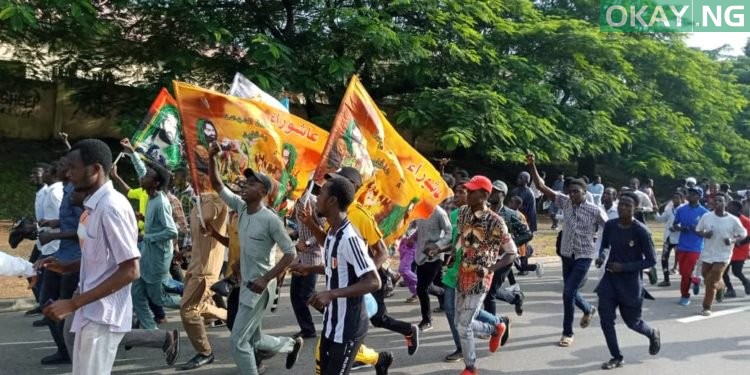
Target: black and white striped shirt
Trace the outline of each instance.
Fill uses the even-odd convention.
[[[327,290],[332,290],[346,287],[355,284],[367,273],[376,270],[374,263],[367,252],[367,247],[364,241],[357,233],[347,218],[337,231],[329,230],[324,246],[325,250],[324,258]],[[363,337],[367,333],[368,319],[363,297],[339,298],[332,301],[326,308],[324,312],[323,336],[337,343],[342,343]]]
[[[594,259],[598,257],[598,252],[594,239],[597,230],[597,226],[602,226],[607,220],[607,216],[605,212],[596,205],[587,201],[583,201],[580,205],[574,205],[568,196],[557,192],[554,203],[556,207],[563,210],[563,227],[561,247],[561,254],[566,257]]]

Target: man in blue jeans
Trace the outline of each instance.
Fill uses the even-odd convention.
[[[588,303],[579,292],[581,282],[585,278],[593,259],[597,258],[598,254],[595,244],[595,237],[598,227],[603,225],[607,220],[606,214],[596,205],[585,201],[586,183],[581,180],[573,180],[569,182],[567,195],[554,191],[545,185],[536,168],[534,154],[527,154],[527,163],[534,182],[539,190],[559,209],[563,210],[563,232],[561,242],[561,255],[563,270],[564,289],[563,294],[564,317],[563,322],[563,333],[558,345],[562,347],[569,347],[573,342],[573,334],[574,304],[585,313],[580,323],[582,328],[588,327],[596,312],[595,308]]]

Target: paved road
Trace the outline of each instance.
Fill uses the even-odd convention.
[[[618,374],[696,374],[706,371],[729,374],[747,373],[750,363],[750,298],[743,297],[715,306],[716,316],[707,319],[696,316],[701,304],[696,297],[690,307],[677,306],[678,292],[674,282],[671,288],[649,288],[658,300],[645,302],[644,319],[662,331],[663,349],[657,357],[648,356],[648,340],[630,331],[618,320],[618,334],[627,365],[614,371]],[[514,324],[509,344],[496,354],[488,354],[487,341],[479,341],[479,368],[481,374],[554,375],[600,373],[599,364],[610,358],[597,320],[586,330],[577,329],[574,346],[560,349],[555,345],[561,332],[560,265],[548,264],[545,276],[541,279],[531,276],[518,278],[527,296],[526,311],[522,317],[516,317],[510,306],[499,305],[499,311],[511,314]],[[62,374],[70,372],[70,366],[45,367],[39,364],[39,358],[55,350],[47,329],[31,327],[32,319],[17,313],[0,313],[0,374]],[[367,343],[374,348],[394,350],[395,360],[390,375],[457,374],[462,370],[462,363],[449,364],[442,362],[443,357],[452,351],[452,343],[444,315],[435,314],[435,329],[424,334],[419,352],[413,358],[407,355],[403,338],[381,329],[371,328]],[[120,350],[115,366],[115,374],[174,374],[174,369],[166,366],[159,351],[137,348],[127,352]],[[235,374],[236,370],[228,350],[228,331],[224,328],[211,328],[209,334],[218,359],[214,364],[190,373],[195,374]],[[284,297],[275,316],[266,317],[265,333],[283,335],[296,333],[296,326],[288,298],[288,290],[284,290]],[[314,374],[313,342],[308,342],[296,367],[290,371],[285,370],[282,356],[271,359],[268,374]],[[393,316],[413,322],[419,321],[419,305],[408,305],[401,302],[408,296],[404,288],[399,288],[398,293],[387,302]],[[188,340],[183,336],[179,363],[188,360],[193,354]],[[167,328],[180,328],[178,313],[170,312]],[[590,301],[596,301],[592,291],[596,281],[592,276],[584,290]],[[355,372],[362,374],[375,373],[370,369]]]

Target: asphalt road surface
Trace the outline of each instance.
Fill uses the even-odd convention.
[[[662,331],[662,349],[658,356],[648,356],[648,339],[629,330],[618,318],[617,327],[622,352],[625,357],[625,366],[611,371],[617,374],[677,374],[682,375],[709,372],[719,374],[743,374],[750,370],[750,299],[739,289],[739,297],[714,306],[714,316],[707,318],[698,316],[703,295],[693,298],[691,306],[679,307],[677,284],[673,280],[671,288],[648,287],[657,301],[645,301],[643,317],[648,323]],[[519,317],[515,315],[512,306],[499,302],[497,312],[511,316],[512,328],[509,343],[495,354],[488,353],[488,340],[478,340],[478,367],[481,374],[545,375],[601,373],[600,364],[610,358],[597,317],[587,329],[579,329],[580,311],[576,311],[575,342],[569,349],[555,346],[561,334],[562,311],[561,302],[561,280],[559,263],[547,263],[545,275],[540,279],[532,275],[517,278],[526,295],[525,313]],[[422,334],[420,348],[416,355],[408,356],[403,338],[397,334],[371,327],[366,343],[377,350],[391,350],[395,357],[389,375],[458,374],[463,368],[463,363],[445,363],[442,359],[454,349],[444,314],[436,313],[433,317],[435,329]],[[47,328],[34,328],[31,324],[35,318],[24,317],[22,312],[0,313],[0,374],[64,374],[70,372],[71,366],[41,366],[40,357],[53,353],[55,349]],[[160,350],[135,348],[130,351],[119,350],[114,370],[115,374],[171,374],[176,372],[174,367],[166,366]],[[229,334],[225,326],[207,330],[216,355],[215,363],[187,373],[194,374],[237,374],[229,349]],[[285,286],[277,313],[266,316],[263,333],[277,335],[291,335],[298,330],[288,299],[288,290]],[[284,354],[268,360],[269,369],[265,374],[314,374],[314,340],[309,340],[304,346],[299,362],[291,371],[284,368]],[[404,304],[409,291],[398,287],[396,295],[387,300],[389,311],[394,317],[415,323],[419,321],[419,304]],[[195,353],[182,332],[181,351],[177,364],[187,361]],[[584,292],[590,302],[595,303],[596,270],[592,270]],[[169,311],[166,329],[181,328],[177,311]],[[374,374],[373,368],[352,372],[356,374]]]

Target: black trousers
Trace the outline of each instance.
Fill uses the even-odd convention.
[[[383,328],[407,336],[411,334],[411,324],[406,322],[394,319],[387,315],[387,310],[384,302],[386,291],[386,286],[383,282],[380,289],[372,294],[378,305],[378,311],[370,320],[374,327]],[[384,270],[380,268],[379,273],[382,281],[385,277]]]
[[[337,343],[322,336],[318,342],[318,347],[316,351],[316,375],[345,375],[350,373],[355,357],[364,338],[364,337],[348,341],[341,343]]]
[[[512,271],[512,263],[498,270],[494,273],[490,288],[484,300],[484,310],[494,315],[496,314],[496,299],[504,301],[510,304],[515,304],[519,297],[517,293],[506,290],[503,286],[505,280]]]
[[[227,328],[231,331],[238,311],[239,303],[240,287],[234,287],[231,292],[227,299]]]
[[[420,304],[421,316],[421,323],[432,323],[430,300],[430,296],[428,293],[428,289],[433,282],[437,286],[442,287],[442,261],[433,261],[431,262],[426,262],[421,265],[417,265],[416,273],[417,275],[417,284],[416,289]],[[439,306],[443,306],[441,297]]]
[[[43,303],[49,300],[70,299],[78,286],[79,278],[79,273],[61,274],[47,270],[44,275],[43,289],[41,296],[45,299]],[[57,347],[59,353],[67,355],[68,351],[64,339],[64,320],[58,321],[53,321],[49,319],[45,319],[48,323],[51,335]]]
[[[44,303],[46,301],[40,301],[41,297],[41,284],[43,284],[43,280],[41,280],[42,275],[38,271],[37,276],[40,278],[37,283],[32,289],[33,294],[36,301],[40,304]],[[28,261],[33,264],[38,260],[41,255],[41,251],[38,248],[36,243],[33,248]],[[31,280],[31,277],[26,280]]]
[[[730,265],[725,271],[723,275],[723,281],[728,291],[729,290],[734,290],[729,276],[729,272],[730,268],[733,275],[739,279],[743,286],[746,290],[750,288],[750,283],[746,277],[744,276],[743,271],[745,260],[740,260],[738,261],[731,261]]]
[[[314,293],[318,275],[316,273],[303,276],[297,276],[293,275],[291,279],[290,292],[290,296],[291,302],[296,319],[303,335],[311,335],[316,333],[314,322],[307,302]]]

